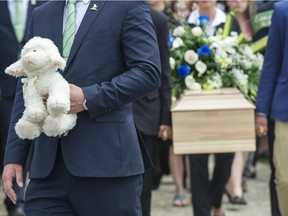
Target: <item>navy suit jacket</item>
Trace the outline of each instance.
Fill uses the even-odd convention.
[[[132,114],[132,101],[141,97],[159,88],[160,84],[160,59],[156,37],[149,10],[145,2],[137,1],[105,1],[91,1],[86,13],[78,30],[67,62],[67,66],[63,74],[68,82],[81,87],[84,93],[89,111],[85,111],[78,113],[77,125],[70,131],[67,136],[61,137],[61,144],[64,161],[67,168],[73,175],[87,177],[116,177],[136,175],[144,172],[144,164]],[[31,25],[31,36],[39,36],[52,39],[61,51],[62,44],[63,14],[65,1],[51,1],[34,10]],[[47,176],[53,167],[57,150],[58,138],[48,137],[44,134],[35,139],[34,148],[30,170],[30,178],[42,178]],[[21,85],[18,85],[9,132],[5,156],[5,164],[14,162],[24,164],[29,150],[29,144],[25,141],[18,139],[13,128],[16,122],[22,114],[23,104]],[[98,5],[97,10],[90,10],[94,4]]]
[[[273,119],[283,121],[288,121],[288,52],[288,16],[287,12],[288,8],[288,2],[279,2],[275,3],[271,26],[269,30],[269,38],[267,47],[265,53],[265,58],[263,68],[260,79],[256,102],[256,112],[264,114],[271,117]]]
[[[21,49],[22,49],[23,45],[26,41],[24,36],[22,43],[18,43],[11,20],[7,1],[0,1],[0,84],[2,95],[2,100],[0,103],[0,130],[5,134],[7,134],[8,130],[11,112],[14,99],[17,82],[18,80],[4,73],[6,67],[18,60],[18,56]],[[43,4],[43,1],[38,1],[37,4],[31,4],[31,2],[28,3],[27,19],[25,31],[27,32],[27,28],[33,9],[42,4]]]

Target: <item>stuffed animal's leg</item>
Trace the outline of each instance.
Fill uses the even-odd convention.
[[[32,122],[30,121],[26,118],[22,117],[16,124],[15,127],[15,131],[19,138],[20,137],[22,139],[28,139],[32,140],[40,135],[41,131],[39,124],[39,123]]]
[[[43,121],[46,117],[47,116],[47,112],[43,99],[40,94],[36,91],[33,80],[32,79],[31,84],[29,80],[28,83],[24,83],[23,87],[23,91],[25,106],[26,108],[24,114],[29,121],[35,122],[39,122]]]
[[[44,133],[48,136],[52,136],[54,137],[63,135],[70,130],[76,125],[77,115],[75,114],[64,114],[54,117],[49,114],[45,120],[43,127]]]

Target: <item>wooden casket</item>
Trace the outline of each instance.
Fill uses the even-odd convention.
[[[186,91],[181,98],[174,105],[172,109],[173,141],[174,153],[179,154],[208,153],[230,152],[245,151],[255,151],[254,105],[247,100],[237,89],[231,88],[223,89],[197,92],[193,91]]]

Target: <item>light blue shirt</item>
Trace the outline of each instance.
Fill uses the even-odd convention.
[[[86,12],[88,7],[91,0],[78,0],[78,2],[76,4],[76,33],[77,31],[78,30],[81,23]],[[66,0],[66,4],[64,8],[63,23],[63,31],[64,33],[66,22],[67,12],[67,8],[68,0]]]
[[[15,2],[17,1],[13,0],[8,0],[8,7],[9,11],[12,24],[14,27],[16,16],[15,18],[16,14],[16,7],[15,9],[16,5]],[[21,0],[22,2],[22,17],[23,23],[24,28],[25,28],[27,20],[28,5],[29,1],[30,0]]]

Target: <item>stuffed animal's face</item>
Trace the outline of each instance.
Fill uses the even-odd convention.
[[[64,69],[65,65],[65,61],[64,60],[60,55],[58,50],[54,43],[50,40],[45,38],[35,37],[34,37],[26,43],[22,50],[21,55],[21,62],[27,76],[31,76],[38,75],[38,73],[42,73],[46,71],[51,71],[55,72],[58,68],[63,69]]]
[[[5,69],[5,73],[16,77],[25,76],[30,77],[39,76],[45,73],[53,73],[57,71],[57,69],[64,69],[66,65],[65,60],[61,56],[56,46],[50,39],[38,37],[34,37],[28,41],[23,48],[21,52],[21,56],[20,60],[14,63]]]
[[[25,70],[27,76],[32,75],[34,72],[36,76],[37,74],[37,72],[42,69],[43,69],[48,66],[49,66],[50,62],[48,50],[44,50],[46,49],[42,46],[36,45],[34,46],[32,46],[23,50],[21,57],[21,61],[22,65]]]

